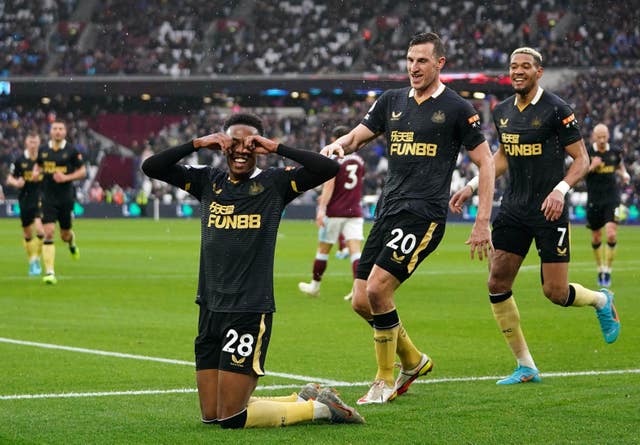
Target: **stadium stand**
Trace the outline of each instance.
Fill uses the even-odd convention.
[[[569,0],[471,2],[467,0],[452,0],[445,5],[375,0],[279,0],[275,1],[191,0],[84,0],[0,1],[0,79],[21,76],[63,77],[80,76],[165,76],[181,78],[233,75],[270,76],[280,74],[307,76],[354,73],[403,73],[406,43],[415,30],[434,30],[442,35],[447,45],[447,72],[480,71],[504,73],[509,52],[516,46],[531,45],[542,48],[550,72],[555,67],[572,68],[571,74],[560,77],[554,88],[574,106],[587,136],[597,122],[606,122],[612,130],[612,141],[625,149],[625,160],[634,182],[624,195],[625,203],[637,205],[640,186],[640,150],[638,130],[640,115],[640,9],[627,7],[623,1],[606,3],[607,22],[603,23],[602,2]],[[70,97],[53,97],[50,104],[5,101],[0,93],[0,182],[4,183],[8,166],[18,150],[27,129],[35,128],[46,138],[48,123],[54,114],[63,115],[70,124],[70,138],[84,149],[91,167],[90,178],[80,192],[85,200],[97,180],[109,190],[116,184],[133,197],[145,179],[135,173],[140,157],[184,139],[220,127],[225,112],[238,108],[237,102],[214,106],[204,105],[155,109],[153,103],[144,111],[127,109],[127,97],[109,98],[80,110]],[[355,125],[366,111],[372,99],[348,97],[308,97],[294,110],[260,110],[267,118],[267,133],[292,145],[316,149],[326,142],[326,129],[338,124]],[[384,178],[386,162],[380,141],[364,152],[367,162],[366,193],[376,194]],[[121,156],[133,158],[131,175],[109,175],[109,163],[119,164]],[[460,185],[474,173],[463,156],[454,183]],[[495,148],[495,133],[485,114],[485,133]],[[503,97],[488,96],[483,102],[486,109]],[[221,162],[209,152],[196,162]]]
[[[446,4],[398,2],[387,0],[332,0],[228,1],[184,0],[172,2],[157,0],[142,1],[110,0],[104,1],[48,0],[40,2],[14,0],[0,3],[0,50],[2,75],[35,74],[54,75],[147,75],[186,76],[202,74],[245,74],[377,72],[400,72],[404,70],[406,42],[417,30],[434,30],[447,41],[448,70],[503,70],[511,48],[528,44],[544,48],[548,67],[640,67],[640,9],[627,7],[624,2],[607,2],[607,22],[603,27],[601,2],[572,0],[502,0],[480,3],[463,0],[452,0]]]

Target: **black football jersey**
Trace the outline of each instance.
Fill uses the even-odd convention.
[[[22,177],[26,182],[19,192],[19,201],[21,206],[33,207],[38,205],[40,198],[41,183],[42,175],[35,177],[33,174],[33,170],[36,160],[30,159],[26,150],[19,158],[14,161],[10,168],[10,174],[16,178]]]
[[[361,122],[375,134],[385,133],[387,144],[388,171],[382,193],[377,208],[377,217],[407,211],[435,222],[442,223],[446,221],[451,179],[461,147],[471,150],[485,140],[481,130],[479,115],[473,106],[451,89],[442,85],[434,95],[420,103],[416,101],[412,87],[385,91],[372,106]]]
[[[66,174],[72,173],[83,166],[83,157],[81,153],[67,141],[63,147],[56,150],[50,148],[48,144],[43,145],[39,150],[38,163],[42,169],[43,175],[43,197],[44,203],[62,202],[66,202],[75,200],[75,190],[73,181],[62,183],[56,183],[53,179],[53,174],[57,171]]]
[[[580,128],[571,107],[558,96],[539,88],[536,98],[521,111],[517,108],[515,94],[496,106],[492,114],[498,134],[499,141],[505,152],[508,163],[509,183],[502,200],[501,209],[516,218],[531,225],[544,225],[548,223],[540,209],[545,198],[565,176],[565,147],[581,139]],[[568,221],[568,211],[566,205],[560,221]]]
[[[250,180],[234,183],[229,179],[227,171],[209,167],[180,166],[183,173],[184,185],[178,184],[201,202],[201,242],[198,299],[198,304],[205,304],[211,311],[268,313],[275,311],[273,280],[274,255],[277,233],[282,213],[286,205],[299,195],[294,178],[294,169],[273,168],[255,173]]]
[[[620,165],[623,159],[622,152],[620,148],[608,145],[608,149],[604,152],[597,151],[595,144],[590,147],[589,152],[590,158],[599,157],[604,161],[593,171],[588,174],[586,178],[588,197],[588,202],[596,205],[609,204],[616,205],[620,203],[620,196],[619,189],[616,182],[616,170]]]

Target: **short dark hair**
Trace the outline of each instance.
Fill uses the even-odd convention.
[[[331,133],[331,137],[336,138],[336,139],[340,137],[349,133],[349,128],[345,126],[341,125],[340,126],[336,126],[332,131]]]
[[[261,118],[254,114],[248,113],[238,113],[230,116],[224,123],[223,128],[226,132],[230,126],[235,125],[247,125],[253,127],[257,129],[259,135],[263,135],[264,131],[263,123]]]
[[[414,35],[409,43],[409,48],[421,44],[432,43],[434,47],[434,55],[439,58],[445,56],[445,50],[444,45],[438,34],[431,32],[423,32]]]

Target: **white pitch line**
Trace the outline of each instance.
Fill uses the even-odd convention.
[[[448,268],[445,270],[437,268],[430,269],[426,268],[417,270],[413,275],[421,276],[446,275],[474,275],[487,274],[486,268],[477,267],[479,268]],[[154,279],[174,279],[193,278],[196,273],[188,273],[184,274],[155,274],[145,275],[145,278]],[[77,280],[81,281],[100,280],[104,280],[104,275],[85,274],[72,276],[58,275],[58,277],[67,280]],[[593,264],[589,262],[571,262],[570,271],[574,273],[579,272],[589,272],[593,271]],[[635,265],[640,264],[639,260],[623,261],[616,268],[616,272],[622,272],[635,271],[639,268]],[[0,278],[0,282],[19,281],[32,281],[34,277],[30,277],[23,275],[11,275]],[[278,272],[273,274],[275,278],[280,278],[301,277],[307,273],[291,272]],[[115,280],[123,280],[138,279],[140,275],[122,274],[110,274],[109,278]],[[352,276],[352,271],[340,271],[335,270],[324,273],[329,277],[337,277]],[[538,264],[522,265],[520,270],[524,272],[539,271],[540,265]]]
[[[118,396],[155,395],[183,393],[194,393],[198,391],[194,388],[178,388],[180,389],[158,390],[141,390],[79,393],[75,392],[70,393],[36,394],[21,394],[0,396],[0,400],[39,399],[70,398],[95,397]],[[581,371],[571,372],[558,372],[540,373],[541,377],[548,378],[560,378],[586,376],[609,375],[640,374],[640,369],[627,369],[625,370]],[[480,376],[472,377],[455,377],[421,380],[417,380],[412,384],[435,384],[457,382],[471,382],[491,380],[497,380],[505,376]],[[267,386],[257,386],[256,391],[265,391],[285,389],[296,389],[300,387],[299,385],[265,385]],[[343,387],[368,387],[371,381],[350,383],[346,382],[338,382],[330,386]]]
[[[195,366],[194,362],[188,361],[123,353],[74,347],[52,344],[27,341],[0,337],[0,343],[5,343],[36,347],[48,349],[60,350],[112,357],[123,358],[180,365]],[[325,385],[334,386],[346,383],[338,381],[309,376],[275,372],[267,371],[267,375],[273,376],[306,382],[314,381]]]
[[[196,388],[184,388],[182,389],[160,390],[142,390],[122,391],[100,392],[94,392],[80,393],[76,392],[52,394],[28,394],[14,395],[0,396],[0,400],[36,399],[69,398],[97,397],[112,396],[145,395],[169,394],[180,393],[191,393],[196,392]]]

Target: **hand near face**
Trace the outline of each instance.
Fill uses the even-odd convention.
[[[266,154],[273,153],[277,151],[278,143],[262,136],[258,135],[249,135],[244,140],[244,146],[249,149],[256,154]]]
[[[193,142],[194,147],[198,149],[204,148],[212,150],[220,150],[224,152],[230,149],[233,144],[233,139],[228,135],[222,132],[218,132],[194,139]]]

